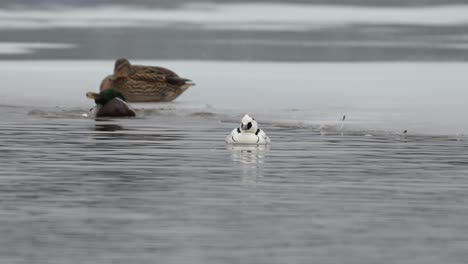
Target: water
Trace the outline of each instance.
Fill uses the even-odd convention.
[[[208,116],[188,117],[162,114],[135,120],[94,121],[76,118],[45,118],[22,114],[18,108],[1,107],[3,112],[18,113],[15,120],[2,121],[0,133],[2,166],[1,175],[1,254],[3,263],[108,263],[121,262],[154,263],[155,259],[163,263],[239,263],[310,263],[311,259],[319,263],[393,263],[397,262],[420,263],[463,263],[467,256],[467,163],[466,142],[446,138],[386,135],[366,136],[361,133],[330,133],[323,135],[317,130],[262,125],[273,141],[271,148],[244,147],[232,148],[226,146],[222,140],[233,124]]]
[[[256,79],[249,76],[240,81],[235,77],[258,68],[269,67],[268,76],[285,66],[281,64],[258,64],[172,62],[172,66],[184,72],[186,67],[195,69],[193,78],[201,82],[173,104],[136,104],[138,119],[96,120],[82,116],[93,105],[83,99],[87,85],[73,81],[73,76],[85,76],[91,83],[110,62],[93,62],[94,67],[84,67],[88,62],[41,62],[40,72],[28,76],[42,83],[54,78],[54,83],[41,89],[25,86],[31,79],[21,79],[15,74],[34,73],[37,68],[34,62],[17,62],[16,67],[2,69],[29,93],[20,93],[15,89],[3,91],[17,106],[3,104],[0,126],[1,190],[0,218],[1,224],[0,254],[4,263],[154,263],[155,259],[163,263],[309,263],[312,259],[319,263],[396,263],[465,263],[467,241],[467,142],[462,134],[456,132],[462,125],[448,126],[458,118],[449,107],[444,113],[450,120],[437,120],[437,116],[414,111],[405,116],[401,109],[429,109],[424,101],[414,102],[411,94],[397,94],[396,98],[410,98],[405,102],[385,97],[383,92],[369,93],[380,72],[401,68],[400,78],[406,67],[414,70],[422,65],[361,65],[372,77],[363,79],[353,92],[367,100],[355,100],[337,95],[336,91],[347,92],[342,86],[352,84],[351,78],[336,79],[325,74],[327,67],[334,72],[353,71],[353,64],[323,65],[288,65],[300,73],[301,69],[321,68],[323,74],[312,78],[315,83],[325,82],[327,89],[301,86],[310,82],[288,72],[269,80],[261,74],[257,78],[265,81],[265,86],[249,86],[243,82],[256,83]],[[245,109],[250,109],[273,142],[270,148],[225,146],[224,138],[238,123]],[[290,80],[294,77],[301,85],[290,82],[290,90],[276,89],[272,100],[260,100],[243,96],[250,90],[265,94],[281,79]],[[435,65],[426,66],[425,73],[444,68],[457,76],[464,65]],[[217,77],[226,81],[223,87],[210,82],[210,67],[218,69]],[[300,91],[311,99],[277,100]],[[457,109],[456,96],[444,92],[438,99],[452,101]],[[445,124],[446,133],[437,133],[444,127],[427,125],[430,121]],[[37,106],[24,103],[33,97]],[[412,124],[406,136],[400,132]],[[342,113],[348,114],[343,124],[340,120]],[[421,82],[431,83],[430,76]],[[401,81],[397,77],[388,84]],[[416,133],[418,126],[425,133]],[[380,103],[388,109],[378,108]],[[402,114],[386,116],[393,112]]]
[[[99,10],[67,8],[58,13],[40,5],[0,12],[0,77],[0,263],[312,263],[465,263],[468,256],[468,183],[466,101],[465,7],[440,6],[427,10],[415,2],[383,1],[378,9],[368,9],[366,1],[354,1],[356,10],[341,6],[310,6],[282,5],[289,15],[274,17],[257,15],[255,7],[272,11],[279,6],[266,3],[253,5],[176,5],[161,1],[164,10],[119,9],[108,5]],[[114,58],[127,55],[134,63],[166,66],[198,83],[173,103],[157,104],[134,104],[138,118],[96,120],[85,116],[94,104],[85,98],[86,91],[96,91],[101,79],[112,71]],[[246,112],[254,116],[273,142],[269,147],[228,147],[223,140]],[[343,16],[305,16],[309,11],[319,15],[326,11]],[[117,24],[112,15],[124,19]],[[403,16],[398,19],[393,18],[394,12]]]

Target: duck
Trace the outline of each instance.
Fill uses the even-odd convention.
[[[105,77],[102,81],[100,87],[100,91],[112,88],[124,95],[128,102],[169,102],[174,100],[189,88],[195,85],[190,79],[180,77],[174,72],[166,68],[155,66],[133,65],[125,58],[120,58],[115,61],[114,69],[114,73]]]
[[[241,123],[239,127],[232,130],[230,134],[226,137],[225,142],[229,144],[239,144],[260,145],[264,145],[272,143],[270,139],[262,129],[258,128],[258,124],[256,120],[247,114],[241,119]]]
[[[125,98],[121,93],[114,89],[110,88],[104,90],[99,93],[87,92],[86,97],[90,99],[94,99],[96,104],[95,111],[95,117],[135,117],[136,115],[135,111],[125,102]]]

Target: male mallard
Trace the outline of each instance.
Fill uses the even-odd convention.
[[[115,89],[124,95],[128,102],[168,102],[173,100],[194,84],[191,80],[179,77],[177,74],[170,70],[165,68],[153,66],[133,65],[125,58],[121,58],[115,61],[114,74],[106,77],[102,82],[100,87],[100,91],[111,88]]]
[[[90,99],[94,99],[96,106],[95,117],[133,117],[137,114],[129,107],[125,101],[125,97],[119,92],[114,89],[110,88],[100,92],[99,94],[93,92],[89,92],[85,95]]]

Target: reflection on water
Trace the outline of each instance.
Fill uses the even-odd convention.
[[[95,131],[100,131],[113,132],[121,130],[123,130],[123,127],[119,125],[110,123],[102,123],[96,122],[95,127]]]
[[[161,141],[166,141],[183,140],[184,136],[184,131],[175,129],[171,131],[167,130],[163,131],[159,128],[153,126],[145,127],[140,127],[136,130],[130,121],[133,121],[130,119],[99,119],[95,121],[94,129],[93,138],[98,141],[121,140],[125,143],[131,141],[135,144],[143,144],[147,143],[152,144],[156,144]]]
[[[231,153],[231,158],[233,162],[240,165],[239,168],[241,171],[241,176],[242,182],[251,184],[255,184],[259,178],[263,177],[263,173],[265,158],[269,149],[270,149],[270,145],[234,145],[230,144],[225,146]]]
[[[229,144],[226,148],[230,150],[232,155],[232,161],[247,164],[253,164],[264,163],[265,156],[266,152],[270,149],[270,145],[235,145]]]

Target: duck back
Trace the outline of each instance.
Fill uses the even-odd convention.
[[[186,90],[191,86],[185,85],[179,86],[170,84],[166,82],[154,80],[153,81],[128,78],[120,78],[115,80],[113,85],[114,89],[115,89],[122,93],[128,102],[169,102],[174,100]]]
[[[231,144],[246,144],[253,145],[251,144],[261,145],[268,144],[271,142],[270,140],[262,130],[259,130],[259,133],[243,133],[238,129],[234,129],[225,139],[226,143]]]
[[[128,102],[169,102],[174,100],[190,87],[192,84],[189,79],[182,78],[172,71],[163,67],[151,66],[132,65],[127,76],[118,78],[112,81],[111,86],[123,94]]]

